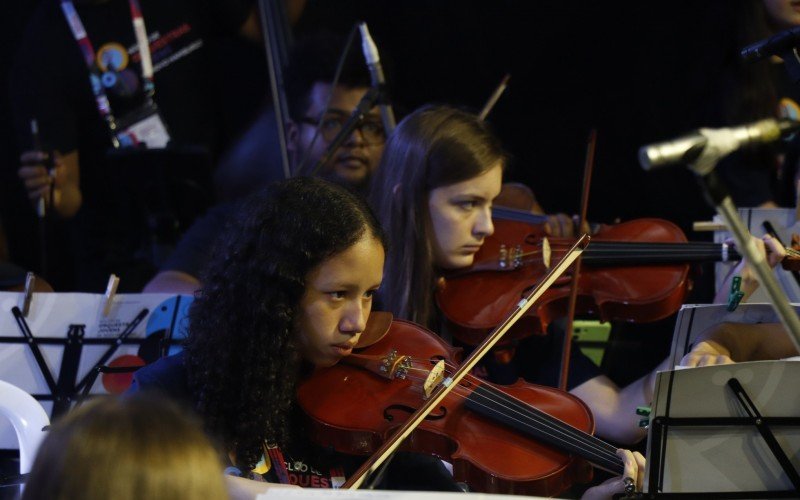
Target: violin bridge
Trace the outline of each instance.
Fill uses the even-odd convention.
[[[551,262],[552,250],[549,241],[546,237],[542,239],[542,253],[543,263],[546,269],[549,269],[551,266]]]
[[[431,370],[426,378],[425,382],[423,384],[424,398],[426,399],[430,396],[437,386],[441,384],[444,379],[443,374],[444,376],[445,365],[444,360],[440,360]]]

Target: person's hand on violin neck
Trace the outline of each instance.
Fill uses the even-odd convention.
[[[544,225],[546,233],[552,237],[573,237],[584,233],[591,234],[590,227],[585,221],[580,231],[575,231],[579,224],[579,217],[575,215],[571,216],[564,213],[547,214],[536,198],[532,190],[524,184],[513,182],[507,182],[502,185],[500,194],[493,201],[494,205],[526,211],[536,215],[547,215],[548,222]]]
[[[545,225],[545,230],[548,235],[552,237],[565,237],[569,238],[576,237],[583,234],[593,234],[588,222],[584,221],[582,226],[579,223],[579,216],[576,215],[570,216],[564,213],[547,214],[548,221]],[[580,226],[580,230],[575,230]]]
[[[733,278],[737,276],[741,277],[741,291],[745,293],[740,302],[746,302],[751,295],[757,290],[760,284],[757,276],[754,270],[747,260],[743,258],[736,266],[732,268],[717,292],[714,303],[727,303]],[[774,268],[786,258],[786,251],[779,241],[769,235],[765,235],[760,238],[752,236],[752,241],[760,254],[765,256],[767,262],[770,268]],[[727,243],[732,243],[732,241],[727,241]]]
[[[622,494],[629,494],[642,491],[646,463],[644,457],[638,452],[633,452],[623,449],[617,449],[617,455],[624,461],[624,475],[611,478],[597,486],[590,488],[582,495],[581,500],[602,500],[611,499],[613,495]]]

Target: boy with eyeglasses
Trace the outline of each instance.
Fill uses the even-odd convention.
[[[293,175],[310,175],[319,159],[371,85],[369,74],[358,44],[354,42],[344,63],[336,86],[331,85],[341,53],[342,41],[337,37],[324,34],[298,42],[293,51],[286,77],[286,91],[290,117],[286,126],[287,148]],[[218,167],[215,181],[221,197],[229,202],[212,208],[190,228],[160,271],[144,288],[145,292],[192,293],[201,287],[200,274],[209,258],[215,237],[224,227],[234,209],[237,200],[270,182],[284,178],[275,132],[275,118],[271,111],[265,111]],[[374,107],[364,120],[331,157],[331,161],[315,174],[364,194],[382,155],[385,137],[378,108]]]

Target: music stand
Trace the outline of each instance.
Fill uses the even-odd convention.
[[[800,363],[793,361],[761,361],[661,372],[657,376],[647,449],[648,460],[643,497],[650,498],[796,498],[800,493],[800,476],[797,471],[800,464],[800,398],[785,396],[797,394],[795,382],[800,379]]]
[[[125,389],[113,374],[133,371],[128,366],[150,362],[165,354],[168,347],[179,343],[186,334],[186,317],[192,297],[167,294],[117,294],[111,299],[110,310],[105,315],[106,297],[100,294],[54,293],[34,294],[28,316],[17,306],[19,293],[0,292],[0,367],[0,378],[20,387],[41,402],[52,420],[86,397]],[[13,449],[10,428],[0,421],[0,449]],[[103,374],[103,384],[96,383]]]

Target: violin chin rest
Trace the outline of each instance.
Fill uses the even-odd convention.
[[[375,311],[371,312],[364,331],[363,331],[355,348],[358,349],[367,347],[376,343],[382,339],[387,334],[393,319],[393,315],[389,312]]]

